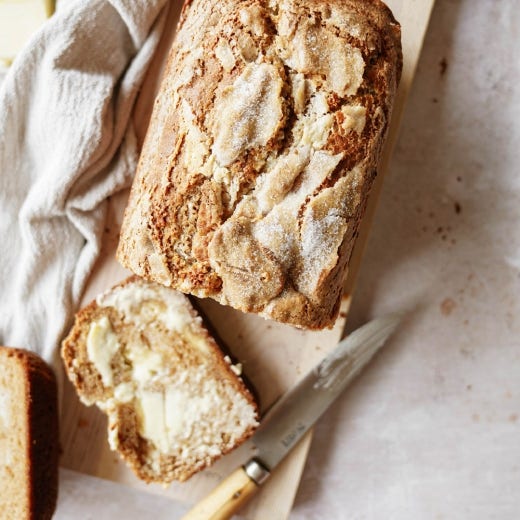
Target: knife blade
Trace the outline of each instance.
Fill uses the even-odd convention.
[[[252,439],[257,449],[256,455],[224,480],[213,492],[200,502],[185,516],[182,520],[224,520],[229,518],[241,508],[261,485],[267,480],[271,472],[313,425],[317,420],[367,364],[395,330],[402,318],[402,314],[392,314],[369,322],[353,332],[339,344],[291,390],[284,395],[268,412]]]

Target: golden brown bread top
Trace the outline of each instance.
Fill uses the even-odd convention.
[[[363,1],[285,0],[279,2],[254,0],[213,2],[195,0],[186,3],[156,104],[125,217],[118,255],[121,262],[138,274],[199,296],[209,296],[240,309],[312,329],[331,325],[336,317],[343,279],[355,235],[380,154],[401,69],[400,30],[388,9],[378,0]]]

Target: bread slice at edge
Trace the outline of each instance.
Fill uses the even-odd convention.
[[[52,370],[42,359],[32,352],[23,349],[0,346],[0,392],[3,408],[0,420],[0,453],[4,463],[0,468],[1,479],[7,479],[7,482],[1,482],[0,503],[1,517],[6,520],[36,519],[45,520],[52,518],[56,506],[58,489],[59,429],[56,379]]]

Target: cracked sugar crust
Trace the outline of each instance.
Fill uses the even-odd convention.
[[[119,261],[138,275],[201,297],[211,297],[224,304],[303,328],[316,329],[332,326],[338,312],[341,291],[354,241],[378,163],[401,70],[400,28],[385,5],[378,0],[310,1],[294,0],[270,1],[248,0],[211,3],[206,0],[186,1],[154,109],[125,216],[118,251]]]

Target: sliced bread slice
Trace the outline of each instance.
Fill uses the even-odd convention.
[[[55,376],[50,367],[40,358],[30,351],[0,346],[0,517],[5,520],[46,520],[51,518],[56,506],[58,483],[58,468],[59,446],[57,391]]]
[[[141,479],[148,482],[168,483],[174,480],[184,481],[242,443],[253,433],[258,424],[258,409],[253,396],[237,373],[238,369],[222,351],[208,331],[186,296],[172,289],[136,277],[132,277],[100,296],[77,314],[74,326],[62,345],[62,355],[68,375],[85,405],[95,404],[107,414],[109,443],[113,450],[117,450]]]

